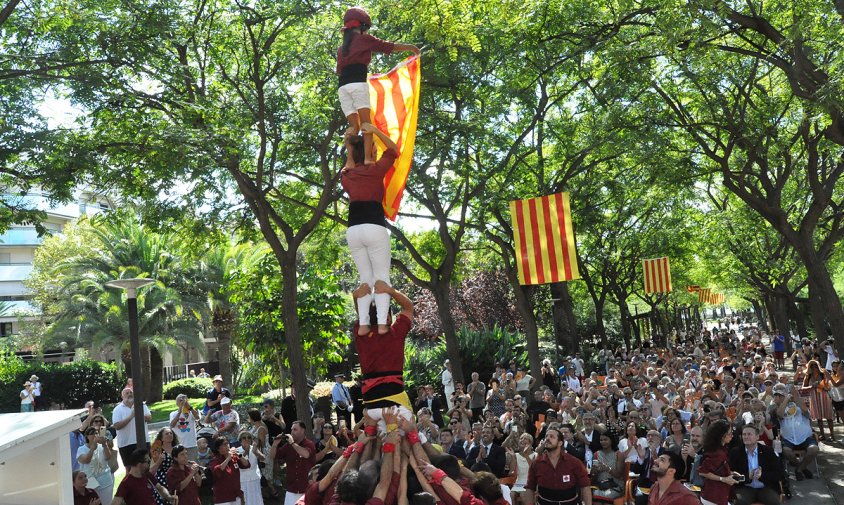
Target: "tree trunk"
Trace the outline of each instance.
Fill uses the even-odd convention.
[[[813,326],[813,332],[818,342],[823,342],[827,337],[827,329],[823,311],[823,304],[820,297],[816,292],[816,290],[811,283],[809,286],[809,306],[812,324]],[[801,338],[807,338],[808,336],[807,332],[801,334]]]
[[[596,327],[601,344],[601,349],[607,345],[607,338],[606,331],[603,319],[604,315],[604,307],[605,303],[602,299],[595,302]]]
[[[515,302],[516,308],[523,323],[528,353],[530,369],[530,375],[534,377],[541,377],[541,359],[539,351],[538,336],[538,329],[534,312],[534,309],[530,300],[529,286],[523,286],[519,283],[516,270],[512,269],[507,269],[506,274],[514,292]]]
[[[835,341],[835,347],[841,352],[844,348],[844,309],[835,289],[825,261],[820,257],[814,247],[811,237],[804,239],[802,235],[799,244],[793,244],[807,271],[810,292],[820,298],[822,310]],[[820,335],[827,329],[825,324]],[[815,334],[818,335],[818,329]]]
[[[629,352],[631,343],[632,327],[635,323],[633,322],[632,317],[627,306],[626,298],[619,300],[619,306],[622,328],[622,335],[626,350]]]
[[[285,341],[288,351],[288,357],[293,384],[296,392],[296,407],[298,418],[306,424],[308,434],[312,431],[312,420],[310,414],[309,390],[307,383],[303,347],[299,328],[297,298],[297,286],[296,257],[295,251],[287,251],[287,255],[278,259],[282,269],[283,285],[283,315]]]
[[[573,303],[566,282],[559,282],[549,284],[552,298],[554,302],[552,306],[552,312],[555,334],[558,345],[563,347],[564,354],[568,355],[579,349],[577,335],[576,322],[574,314]]]
[[[448,282],[442,281],[432,282],[432,290],[437,306],[437,310],[446,343],[448,357],[452,365],[452,374],[455,382],[463,382],[465,385],[464,374],[462,368],[462,360],[454,321],[451,312],[451,308],[450,287]]]
[[[232,333],[235,327],[235,315],[234,311],[224,305],[213,308],[212,315],[212,328],[218,347],[219,371],[225,385],[231,388],[232,392],[235,392],[235,385],[233,381],[233,377],[231,360],[232,342]]]
[[[771,302],[769,311],[774,321],[775,331],[784,336],[786,340],[787,345],[790,346],[791,338],[791,328],[788,315],[788,301],[785,295],[776,293],[770,295]]]
[[[767,323],[767,319],[764,313],[764,311],[760,303],[757,299],[750,300],[759,325],[765,324]],[[769,326],[768,328],[769,332],[771,329]]]
[[[788,304],[790,319],[794,321],[797,331],[801,338],[808,338],[808,330],[804,316],[798,306],[794,295],[789,294],[788,299]]]
[[[149,354],[150,356],[150,379],[148,388],[148,395],[144,398],[150,403],[154,403],[161,400],[163,396],[163,358],[156,348],[151,346]]]

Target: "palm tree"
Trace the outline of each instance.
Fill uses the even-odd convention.
[[[246,268],[269,252],[268,246],[248,243],[240,244],[230,240],[220,240],[203,249],[202,254],[192,261],[193,277],[195,281],[194,286],[202,290],[206,305],[200,315],[208,327],[211,334],[216,340],[218,348],[220,372],[224,382],[234,388],[231,356],[232,352],[232,336],[237,325],[237,309],[230,301],[229,282],[233,273],[242,268]]]
[[[163,383],[163,354],[168,352],[180,353],[180,344],[204,349],[196,315],[204,300],[186,287],[192,285],[179,255],[172,250],[176,243],[171,233],[155,233],[146,229],[129,209],[92,219],[92,254],[68,257],[52,266],[52,273],[61,289],[61,306],[47,332],[48,338],[67,340],[69,332],[74,332],[78,345],[84,345],[95,351],[110,347],[124,353],[128,346],[128,316],[123,293],[103,286],[107,281],[120,278],[147,277],[155,279],[155,283],[138,291],[139,329],[142,351],[141,371],[147,379],[144,385],[145,397],[153,401],[160,400]]]

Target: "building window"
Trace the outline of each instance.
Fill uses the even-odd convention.
[[[13,323],[9,322],[4,322],[0,323],[0,337],[7,337],[12,335],[13,327]]]
[[[0,253],[0,265],[10,265],[11,263],[11,253]]]

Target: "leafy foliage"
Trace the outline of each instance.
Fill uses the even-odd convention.
[[[190,399],[204,398],[209,389],[213,388],[213,381],[209,378],[187,378],[169,382],[163,386],[163,398],[167,400],[175,400],[179,394],[185,394]]]
[[[465,370],[469,373],[477,372],[483,377],[491,377],[497,363],[506,362],[513,359],[522,364],[527,364],[527,350],[524,342],[518,333],[513,333],[497,326],[479,330],[470,330],[464,327],[457,333],[460,352]],[[444,342],[433,344],[429,342],[418,343],[408,339],[405,346],[405,365],[404,374],[406,386],[410,389],[427,384],[438,385],[444,362],[448,356]]]
[[[24,384],[34,373],[43,385],[42,398],[47,404],[56,404],[65,408],[82,408],[87,400],[93,400],[103,403],[118,402],[123,381],[116,365],[87,360],[64,364],[53,364],[22,361],[13,355],[2,355],[0,362],[0,412],[20,412],[20,399],[19,394]]]
[[[266,249],[264,255],[251,264],[231,273],[231,302],[238,310],[237,344],[244,351],[246,360],[267,364],[287,363],[282,312],[284,308],[282,282],[277,262]],[[340,293],[337,278],[330,272],[320,270],[316,267],[309,267],[300,273],[297,296],[297,306],[302,332],[303,350],[312,375],[325,375],[330,364],[344,361],[350,340],[347,334],[346,300]],[[267,375],[255,378],[255,382],[264,383],[278,378],[279,368],[265,369]]]

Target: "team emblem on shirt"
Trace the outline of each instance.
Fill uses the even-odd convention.
[[[569,483],[571,479],[571,476],[569,475],[563,475],[562,478],[562,482],[567,483]]]

